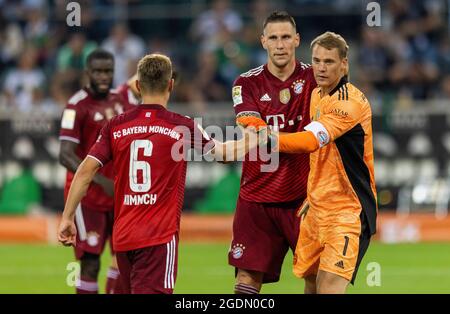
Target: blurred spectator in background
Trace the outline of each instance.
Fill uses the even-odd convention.
[[[218,102],[228,100],[231,92],[228,87],[225,79],[221,77],[218,68],[218,61],[215,53],[205,51],[197,55],[196,62],[197,73],[192,78],[189,74],[184,76],[182,74],[178,82],[176,80],[176,86],[174,89],[176,101],[187,102],[191,106],[193,111],[198,114],[206,113],[208,102]]]
[[[20,27],[18,23],[8,23],[8,22],[0,11],[0,70],[2,70],[4,66],[12,65],[14,61],[20,54],[23,48],[24,42],[23,35]]]
[[[45,4],[39,3],[44,1],[37,1],[39,2],[32,5],[31,4],[25,8],[26,23],[24,29],[24,34],[26,39],[34,44],[35,46],[40,47],[44,46],[45,42],[47,39],[49,28],[48,18],[47,16],[48,8],[43,5]]]
[[[379,28],[367,27],[363,27],[361,37],[362,41],[358,51],[358,59],[359,65],[357,68],[358,73],[357,76],[360,81],[364,81],[375,86],[377,88],[386,88],[388,84],[387,76],[389,67],[391,66],[394,61],[389,49],[390,48],[387,44],[385,37],[386,34]]]
[[[136,71],[136,67],[137,61],[145,54],[145,45],[143,40],[139,37],[130,33],[126,24],[121,23],[114,26],[109,37],[102,43],[102,47],[113,54],[115,58],[115,66],[114,87],[128,80]]]
[[[44,89],[45,77],[43,71],[37,67],[36,60],[37,62],[37,53],[35,48],[29,45],[22,53],[17,67],[12,69],[6,76],[3,89],[9,106],[16,108],[21,111],[26,112],[32,109],[33,105],[41,101],[44,95]]]
[[[441,82],[441,90],[438,96],[440,98],[447,101],[450,99],[450,75],[448,72],[447,75],[444,77],[443,78]]]
[[[88,41],[85,34],[82,32],[75,32],[71,34],[69,39],[67,43],[59,49],[57,57],[57,68],[59,71],[72,70],[80,71],[81,72],[84,68],[87,57],[97,46],[95,42]]]
[[[267,54],[265,50],[261,48],[260,40],[261,32],[261,28],[264,22],[265,17],[275,10],[275,6],[276,8],[281,9],[279,5],[275,5],[273,2],[266,0],[254,0],[250,5],[249,9],[250,15],[250,21],[246,24],[241,36],[243,40],[249,48],[249,58],[250,64],[248,68],[253,68],[266,63],[267,59]]]
[[[391,41],[398,36],[407,43],[407,49],[403,49],[402,54],[394,65],[390,74],[390,80],[393,86],[401,95],[416,99],[425,99],[431,96],[437,82],[439,75],[439,71],[436,65],[437,59],[437,54],[435,42],[443,28],[443,2],[439,0],[420,1],[416,0],[389,0],[388,5],[389,12],[391,19]]]
[[[230,1],[226,0],[213,0],[211,8],[199,15],[192,25],[190,30],[191,38],[195,41],[199,41],[201,49],[211,51],[217,49],[219,44],[221,43],[220,37],[221,33],[226,32],[233,34],[239,33],[243,25],[243,22],[240,15],[230,7]]]
[[[50,95],[53,100],[56,107],[60,109],[59,111],[65,107],[68,101],[73,94],[83,86],[81,81],[82,79],[82,73],[76,70],[66,70],[62,72],[56,72],[53,76],[50,85]]]

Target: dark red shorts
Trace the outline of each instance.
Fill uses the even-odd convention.
[[[97,211],[86,208],[79,205],[76,211],[75,217],[75,221],[77,229],[77,237],[75,249],[75,255],[78,260],[82,258],[85,252],[98,255],[101,255],[105,247],[107,240],[111,238],[114,219],[113,216],[113,210],[106,212]],[[110,241],[111,254],[112,252],[112,241]]]
[[[124,289],[124,294],[172,294],[176,280],[177,275],[178,255],[178,236],[176,233],[170,242],[164,244],[123,252],[117,252],[116,254],[120,275],[121,282]]]
[[[229,264],[240,269],[264,272],[263,283],[276,282],[279,280],[282,264],[289,247],[294,252],[298,240],[300,220],[296,216],[296,212],[304,200],[299,200],[283,203],[258,203],[246,201],[239,196],[233,224],[233,238],[228,256]]]

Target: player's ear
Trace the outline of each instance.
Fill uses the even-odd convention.
[[[298,33],[296,33],[295,38],[295,47],[298,47],[300,45],[301,39],[300,34]]]
[[[347,75],[349,71],[349,69],[348,58],[344,58],[342,61],[342,67],[344,75]]]
[[[267,50],[266,41],[266,39],[263,33],[260,38],[261,43],[263,48],[266,50]]]
[[[141,93],[141,88],[140,87],[139,80],[135,80],[135,85],[138,92]]]
[[[174,80],[173,78],[169,80],[168,89],[168,90],[170,94],[173,90],[174,84]]]

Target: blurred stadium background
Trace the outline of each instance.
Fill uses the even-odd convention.
[[[381,27],[369,27],[366,22],[368,0],[288,0],[280,1],[258,0],[107,0],[77,1],[81,7],[81,27],[69,27],[66,23],[68,0],[0,0],[0,293],[71,293],[74,289],[65,284],[66,264],[73,260],[73,251],[56,246],[56,228],[63,205],[64,168],[58,164],[60,115],[67,100],[81,86],[86,55],[99,45],[115,54],[115,85],[121,84],[134,74],[137,61],[146,53],[159,51],[169,55],[174,62],[179,79],[171,101],[173,110],[195,117],[203,117],[203,127],[235,125],[230,94],[232,82],[239,74],[266,62],[266,55],[259,42],[263,18],[274,9],[285,9],[295,17],[302,40],[297,56],[303,61],[310,62],[309,42],[317,35],[328,30],[342,34],[350,44],[350,79],[369,97],[374,114],[374,132],[375,170],[380,212],[376,240],[365,257],[356,286],[349,291],[355,293],[450,293],[450,218],[448,214],[450,195],[450,0],[377,0],[381,7]],[[231,235],[231,222],[240,181],[240,163],[227,165],[192,161],[188,166],[187,187],[182,225],[180,263],[177,293],[226,293],[232,291],[233,269],[227,265],[226,255]],[[264,293],[296,293],[301,291],[302,283],[291,275],[291,255],[286,261],[281,283],[263,288]],[[379,263],[381,270],[381,286],[372,287],[366,281],[369,262]]]

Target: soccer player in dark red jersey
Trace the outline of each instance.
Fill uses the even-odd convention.
[[[115,170],[114,184],[115,190],[114,196],[115,200],[113,238],[113,246],[116,253],[123,286],[128,293],[172,293],[177,276],[178,238],[181,210],[184,194],[187,161],[181,156],[191,147],[205,154],[209,154],[218,160],[233,160],[244,155],[258,144],[246,142],[246,132],[242,140],[222,143],[212,139],[191,119],[169,111],[166,108],[173,87],[172,66],[170,59],[164,55],[153,54],[144,57],[138,64],[138,78],[137,85],[142,96],[142,103],[132,110],[112,119],[102,130],[99,138],[77,171],[68,196],[58,234],[59,241],[65,245],[75,245],[77,230],[74,223],[75,209],[98,170],[110,160]]]
[[[60,163],[68,169],[65,188],[65,198],[67,196],[74,174],[96,140],[102,127],[114,116],[122,113],[133,106],[126,101],[121,95],[111,89],[114,70],[114,56],[108,52],[100,49],[94,51],[88,56],[86,72],[88,79],[88,85],[73,95],[69,100],[62,117],[60,135]],[[100,256],[104,249],[105,244],[112,234],[113,212],[113,170],[112,165],[107,165],[96,174],[87,194],[83,199],[76,212],[76,221],[79,232],[75,252],[76,258],[80,260],[81,268],[80,281],[77,287],[77,293],[98,293],[98,287],[97,280],[100,267]],[[108,275],[106,293],[113,293],[116,281],[119,274],[114,256],[112,264],[108,271]]]
[[[117,92],[122,95],[123,98],[127,100],[129,104],[134,105],[138,105],[141,101],[139,92],[136,87],[135,83],[137,78],[137,74],[135,74],[126,82],[118,86],[116,89]]]
[[[235,293],[254,294],[259,293],[262,283],[278,282],[283,261],[288,249],[295,250],[299,232],[299,220],[295,213],[306,198],[307,179],[309,171],[309,158],[307,154],[296,155],[280,153],[277,170],[269,172],[260,172],[264,161],[244,161],[240,192],[233,224],[233,237],[229,253],[229,263],[236,268],[236,276]],[[310,65],[297,61],[295,55],[295,49],[300,45],[300,37],[296,30],[295,20],[287,12],[274,12],[265,20],[261,42],[268,55],[267,63],[240,75],[233,84],[232,95],[238,125],[259,127],[266,124],[276,131],[289,133],[300,131],[310,122],[309,111],[310,95],[316,84]]]

